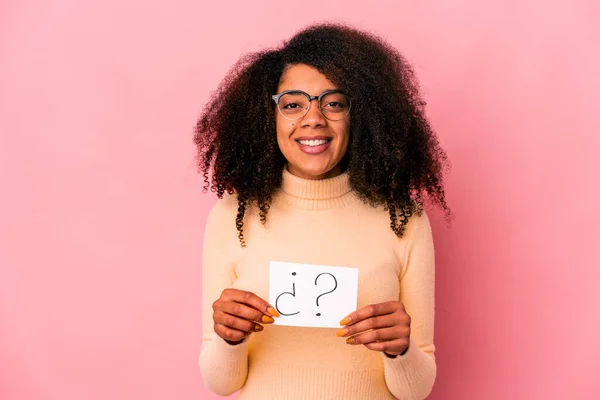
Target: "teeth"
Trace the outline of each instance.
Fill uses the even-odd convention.
[[[326,144],[327,142],[328,144],[328,140],[300,140],[299,143],[306,146],[310,146],[312,147]]]

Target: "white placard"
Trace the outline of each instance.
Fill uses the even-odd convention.
[[[352,268],[281,262],[270,261],[270,280],[269,303],[279,311],[281,316],[275,319],[275,325],[334,328],[340,328],[339,322],[350,313],[356,310],[357,304],[358,282],[358,268]]]

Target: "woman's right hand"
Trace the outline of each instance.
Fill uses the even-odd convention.
[[[240,343],[253,332],[259,332],[263,330],[263,326],[259,322],[269,324],[274,322],[273,317],[278,317],[279,313],[268,303],[253,293],[235,289],[225,289],[218,300],[213,303],[213,312],[214,330],[216,334],[230,344],[234,345]]]

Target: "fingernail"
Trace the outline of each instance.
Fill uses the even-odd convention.
[[[264,327],[263,329],[263,326],[256,324],[255,327],[255,332],[259,332],[263,331]]]
[[[275,308],[271,307],[270,308],[269,306],[268,311],[272,316],[279,317],[280,315],[280,314]]]
[[[340,321],[340,325],[346,325],[350,323],[350,319],[351,318],[348,317],[344,318],[344,319]]]
[[[267,316],[263,316],[262,318],[262,322],[267,323],[273,323],[274,321],[275,320],[271,317]]]
[[[346,328],[342,329],[341,329],[336,332],[336,336],[338,337],[342,337],[346,335],[348,333],[348,329],[344,329]]]
[[[346,343],[351,345],[355,344],[355,340],[354,337],[349,337],[348,339],[347,337]]]

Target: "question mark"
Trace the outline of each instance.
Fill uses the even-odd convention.
[[[319,306],[319,299],[323,296],[327,294],[329,294],[333,292],[337,289],[338,283],[337,285],[337,280],[334,275],[333,275],[329,273],[322,273],[318,275],[315,280],[315,285],[317,285],[317,282],[320,276],[325,275],[330,275],[334,280],[335,285],[333,289],[331,291],[325,292],[319,295],[316,299],[316,304],[318,308]],[[321,313],[317,313],[316,315],[321,317]]]
[[[280,294],[277,297],[275,301],[275,307],[280,314],[284,316],[290,316],[299,314],[299,311],[292,313],[286,313],[282,312],[279,306],[279,300],[282,296],[286,295],[290,295],[295,298],[296,296],[295,283],[293,283],[292,286],[292,292],[284,292]],[[292,272],[292,276],[296,276],[296,272]]]

